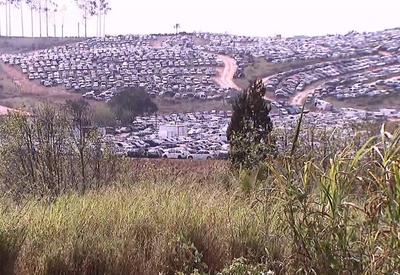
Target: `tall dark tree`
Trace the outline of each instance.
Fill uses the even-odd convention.
[[[132,122],[136,116],[154,113],[158,111],[157,105],[152,101],[150,97],[146,91],[140,88],[129,88],[124,90],[112,98],[109,104],[113,113],[119,121],[123,124],[127,124]]]
[[[234,166],[243,166],[247,168],[251,168],[264,158],[271,148],[270,144],[269,135],[272,130],[272,122],[269,116],[271,105],[265,98],[266,90],[262,81],[257,79],[251,86],[238,96],[232,105],[233,111],[230,123],[227,130],[227,137],[230,143],[230,157]]]

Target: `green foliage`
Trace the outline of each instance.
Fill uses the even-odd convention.
[[[118,94],[113,97],[109,103],[111,109],[117,119],[123,124],[131,123],[134,119],[137,116],[154,113],[158,110],[157,106],[151,99],[147,92],[140,88],[130,88],[124,90]]]
[[[248,89],[238,96],[232,106],[233,110],[231,121],[228,127],[227,133],[227,137],[230,142],[230,160],[235,167],[252,168],[256,166],[270,154],[272,153],[273,148],[269,139],[269,135],[272,130],[272,122],[269,116],[271,107],[268,101],[264,98],[266,90],[262,81],[257,79]]]

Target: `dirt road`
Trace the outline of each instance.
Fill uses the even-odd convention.
[[[222,55],[218,55],[217,60],[221,61],[225,64],[223,68],[218,68],[217,70],[218,74],[214,79],[215,81],[220,87],[225,88],[230,88],[238,90],[242,90],[234,83],[233,79],[238,67],[235,59],[232,58],[228,56]]]

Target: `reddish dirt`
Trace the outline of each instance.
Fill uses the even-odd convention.
[[[0,103],[7,108],[6,106],[20,110],[28,111],[38,103],[49,102],[59,104],[64,104],[66,100],[77,100],[82,98],[80,94],[66,91],[63,87],[59,86],[55,87],[45,87],[37,81],[31,81],[16,67],[9,65],[0,63],[1,68],[3,75],[10,84],[14,86],[13,93],[3,94]],[[92,103],[97,105],[97,102]]]
[[[223,68],[218,68],[217,70],[218,74],[214,79],[215,81],[220,87],[225,88],[232,88],[237,90],[241,90],[236,84],[233,80],[235,72],[236,72],[238,67],[235,59],[232,58],[228,56],[222,55],[218,55],[217,60],[221,61],[225,64]]]

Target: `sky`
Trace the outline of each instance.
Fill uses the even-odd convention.
[[[109,0],[112,9],[106,19],[106,33],[111,35],[124,34],[174,33],[173,25],[178,22],[181,26],[181,31],[187,31],[228,33],[255,36],[271,36],[279,34],[286,36],[305,35],[344,34],[353,30],[360,31],[375,31],[389,28],[400,27],[400,0],[257,0],[248,0],[244,1],[228,0],[144,0],[137,1],[124,0]],[[49,32],[53,36],[53,21],[57,27],[57,33],[60,34],[61,24],[64,23],[64,34],[68,36],[76,36],[78,21],[81,25],[81,35],[83,35],[83,22],[81,14],[73,0],[54,0],[59,3],[60,11],[54,15],[50,15],[49,23],[51,27]],[[21,35],[21,11],[13,7],[12,12],[12,35]],[[31,36],[31,22],[30,10],[24,5],[23,15],[25,30],[25,35]],[[1,33],[5,35],[5,12],[4,7],[0,5],[0,21]],[[96,35],[96,17],[88,21],[88,35]],[[34,15],[35,36],[38,36],[38,14]],[[43,18],[43,29],[45,29],[44,16]]]

